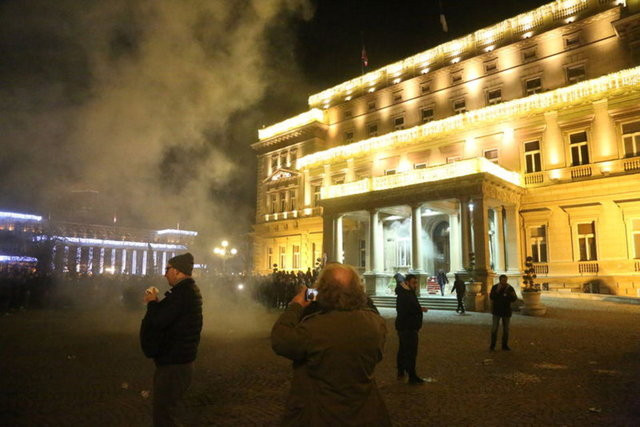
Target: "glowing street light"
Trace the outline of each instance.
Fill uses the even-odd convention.
[[[222,258],[222,272],[226,274],[226,260],[238,254],[237,248],[229,248],[229,242],[226,240],[222,240],[220,246],[214,248],[213,253],[218,256]]]

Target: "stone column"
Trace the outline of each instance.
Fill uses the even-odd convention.
[[[144,250],[142,254],[142,268],[141,273],[142,275],[146,275],[147,274],[148,262],[148,252],[150,251]]]
[[[347,168],[345,176],[345,181],[346,183],[355,181],[356,177],[355,176],[355,171],[354,160],[353,158],[349,158],[348,160],[347,158]]]
[[[488,217],[486,205],[486,201],[482,198],[473,199],[474,208],[473,209],[473,250],[475,254],[476,269],[485,272],[490,268],[489,252],[488,229]]]
[[[449,214],[449,222],[450,262],[450,272],[457,272],[463,269],[462,261],[461,238],[459,214]]]
[[[336,215],[333,220],[334,236],[334,245],[333,243],[334,254],[333,258],[336,262],[343,263],[343,230],[342,223],[343,215]]]
[[[544,151],[542,156],[543,166],[543,170],[549,169],[553,169],[565,166],[565,154],[562,133],[557,121],[557,111],[549,111],[544,114],[546,126],[543,135],[543,142],[541,145]]]
[[[506,251],[505,269],[509,275],[520,275],[520,264],[521,260],[520,253],[521,249],[520,232],[520,217],[518,213],[519,207],[516,203],[516,205],[506,206],[504,207],[505,213],[504,224],[505,222],[505,234],[504,238],[506,247]]]
[[[422,233],[421,210],[421,204],[411,205],[412,211],[412,271],[419,273],[424,272],[422,249]]]
[[[331,262],[336,261],[333,257],[334,253],[334,217],[332,214],[325,212],[323,215],[323,245],[322,252],[319,256],[323,258],[325,253],[327,256],[327,261]]]
[[[504,207],[502,206],[494,208],[496,220],[496,254],[495,271],[506,271],[505,262],[506,259],[505,254],[505,250],[504,221]]]
[[[615,128],[612,120],[608,112],[608,101],[606,98],[592,102],[594,110],[594,118],[592,124],[592,136],[593,142],[590,144],[594,159],[590,159],[592,163],[603,161],[610,160],[618,157],[618,149],[616,141]]]
[[[324,164],[323,166],[324,168],[323,181],[322,183],[323,187],[327,187],[331,185],[331,172],[330,165],[328,164]]]
[[[378,239],[378,233],[379,211],[374,209],[374,210],[369,211],[369,242],[370,250],[368,256],[369,271],[374,273],[380,270],[378,262],[378,253],[380,249]]]
[[[469,255],[471,251],[471,238],[470,215],[468,202],[468,198],[463,198],[459,200],[460,210],[460,226],[461,238],[460,242],[462,255],[461,259],[463,269],[469,265]]]
[[[310,176],[310,172],[308,169],[304,169],[303,171],[304,187],[304,207],[307,208],[311,207],[312,195],[313,197],[312,192]]]

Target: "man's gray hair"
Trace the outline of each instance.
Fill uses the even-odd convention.
[[[367,307],[367,297],[363,285],[357,272],[352,266],[338,263],[328,263],[320,274],[315,286],[318,290],[317,300],[319,304],[323,309],[334,310],[355,310]]]

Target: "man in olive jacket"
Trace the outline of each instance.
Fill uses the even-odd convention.
[[[193,266],[193,257],[189,252],[170,259],[166,268],[165,276],[171,288],[159,302],[156,288],[149,288],[146,293],[144,299],[147,304],[147,311],[141,325],[140,336],[141,345],[144,353],[147,357],[153,358],[156,366],[153,383],[153,426],[177,426],[176,414],[179,403],[190,385],[193,372],[193,363],[196,357],[202,326],[202,299],[199,289],[191,277]]]
[[[293,379],[282,425],[311,427],[316,426],[344,425],[381,426],[391,425],[388,413],[373,377],[375,366],[381,361],[386,335],[386,326],[383,318],[367,305],[367,298],[357,273],[352,267],[336,263],[329,263],[320,275],[316,287],[318,291],[317,300],[319,310],[303,318],[303,310],[311,303],[305,300],[305,287],[295,296],[273,327],[271,335],[272,347],[276,353],[293,361]]]

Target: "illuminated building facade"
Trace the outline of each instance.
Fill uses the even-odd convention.
[[[507,274],[512,284],[518,284],[525,257],[532,256],[539,281],[551,288],[583,289],[586,283],[597,284],[602,292],[637,296],[640,283],[640,69],[637,65],[640,36],[640,0],[558,0],[310,96],[309,111],[259,131],[259,141],[253,145],[259,158],[257,214],[254,236],[254,272],[267,272],[274,263],[287,270],[312,267],[317,256],[358,266],[371,294],[386,294],[391,276],[397,271],[418,273],[422,281],[442,270],[450,275],[463,270],[475,259],[475,277],[483,282],[480,300],[499,274]]]
[[[194,231],[169,229],[161,230],[147,230],[132,228],[59,221],[48,221],[37,215],[9,212],[0,212],[0,262],[4,263],[21,264],[30,263],[47,271],[72,272],[83,274],[121,274],[142,275],[163,274],[168,259],[186,250],[198,233]]]

